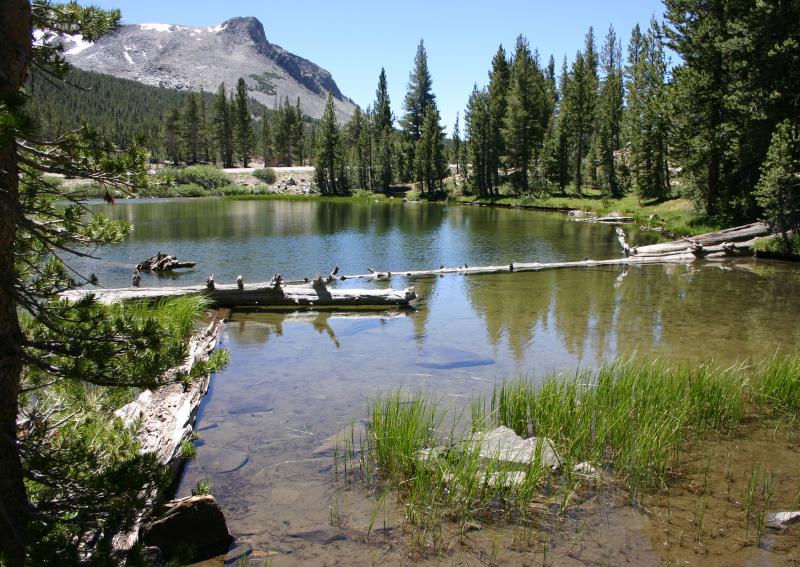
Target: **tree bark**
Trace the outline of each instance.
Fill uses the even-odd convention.
[[[0,131],[0,561],[10,566],[23,565],[25,560],[26,530],[29,509],[17,440],[17,420],[22,363],[21,352],[21,334],[14,291],[16,277],[14,267],[14,242],[19,216],[17,151],[14,133]],[[0,5],[0,103],[7,103],[5,112],[9,112],[26,76],[31,56],[32,30],[31,9],[27,0],[4,0]]]

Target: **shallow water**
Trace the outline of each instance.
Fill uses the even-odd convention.
[[[402,512],[389,502],[380,514],[378,535],[365,536],[376,502],[357,492],[337,492],[332,485],[333,438],[340,428],[363,417],[368,399],[397,387],[433,392],[457,412],[473,397],[489,394],[497,381],[521,375],[535,377],[597,365],[610,357],[635,352],[678,360],[703,361],[712,358],[725,362],[763,357],[776,350],[796,351],[800,345],[800,275],[793,265],[743,260],[732,263],[607,267],[465,277],[457,275],[419,279],[392,278],[392,287],[414,285],[420,298],[416,311],[317,313],[234,312],[224,328],[221,345],[231,351],[231,365],[216,375],[201,411],[198,458],[187,467],[179,492],[186,495],[199,480],[209,479],[236,536],[261,551],[276,550],[272,564],[398,564],[410,561],[399,530]],[[97,272],[105,286],[127,285],[133,264],[161,250],[198,263],[196,271],[171,278],[148,276],[147,286],[198,283],[211,271],[221,283],[243,273],[249,281],[268,279],[276,271],[290,278],[327,272],[337,263],[344,273],[362,273],[368,265],[386,271],[468,263],[473,265],[618,257],[619,246],[611,226],[571,222],[562,214],[489,208],[389,203],[234,201],[205,199],[191,201],[124,203],[99,208],[136,225],[129,242],[101,251],[105,261],[82,265]],[[509,530],[479,530],[454,547],[446,562],[461,564],[542,562],[542,553],[558,564],[651,564],[660,560],[700,561],[701,555],[664,554],[648,516],[620,501],[618,494],[588,501],[580,514],[555,530],[540,530],[528,547],[517,545],[533,536]],[[651,241],[655,236],[628,228],[628,240],[636,245]],[[750,555],[759,564],[771,565],[770,555]]]

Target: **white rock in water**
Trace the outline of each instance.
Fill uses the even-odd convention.
[[[479,443],[479,453],[482,458],[497,460],[503,462],[527,465],[533,462],[540,452],[541,465],[554,469],[561,467],[561,459],[557,453],[550,439],[533,437],[525,439],[519,436],[512,430],[504,425],[487,432],[479,432],[472,435],[466,442],[474,449]]]
[[[596,476],[597,472],[596,468],[592,466],[589,462],[584,462],[577,464],[573,467],[573,471],[577,473],[583,474],[589,476]]]
[[[800,511],[787,511],[783,512],[779,512],[771,515],[767,523],[767,527],[775,529],[783,529],[792,524],[800,522]]]

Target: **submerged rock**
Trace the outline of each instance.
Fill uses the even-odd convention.
[[[159,547],[167,559],[171,559],[177,550],[182,547],[191,547],[194,551],[193,561],[201,561],[226,553],[233,539],[228,529],[223,513],[213,496],[203,495],[189,497],[175,501],[164,516],[144,527],[141,532],[141,539],[145,545]]]
[[[785,511],[772,514],[767,522],[767,527],[774,529],[783,529],[790,525],[797,523],[800,523],[800,511]]]
[[[587,461],[576,464],[573,468],[573,472],[577,473],[593,478],[598,476],[597,469],[593,466]]]
[[[511,429],[504,425],[487,432],[479,432],[472,435],[467,441],[468,446],[473,450],[478,449],[481,457],[506,463],[525,465],[532,463],[539,456],[542,466],[556,469],[560,467],[562,461],[550,439],[543,437],[539,438],[533,437],[525,439],[519,436]]]
[[[327,545],[337,541],[342,541],[347,539],[346,535],[340,530],[333,528],[323,528],[313,530],[290,533],[289,537],[303,540],[323,545]]]

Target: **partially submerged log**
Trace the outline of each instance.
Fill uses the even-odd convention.
[[[187,358],[181,366],[167,371],[163,377],[165,385],[155,390],[145,390],[132,402],[117,410],[116,415],[128,427],[141,420],[137,435],[142,454],[153,453],[161,464],[170,466],[177,471],[180,464],[180,444],[191,437],[200,403],[208,390],[210,375],[195,379],[187,386],[179,380],[180,376],[189,372],[199,362],[207,360],[216,345],[220,321],[215,317],[209,325],[190,339]],[[137,542],[139,526],[144,517],[143,511],[131,531],[117,535],[112,542],[117,551],[127,551]],[[150,494],[152,500],[157,494]]]
[[[742,241],[752,241],[756,238],[770,235],[770,228],[763,221],[742,226],[685,238],[677,241],[631,248],[631,254],[638,256],[655,256],[679,253],[685,253],[698,244],[705,248],[726,243],[734,243]]]
[[[175,255],[170,255],[159,253],[155,256],[151,257],[137,265],[136,269],[140,271],[156,271],[154,272],[166,271],[183,268],[191,268],[195,266],[196,262],[180,262]]]
[[[408,306],[410,302],[417,298],[413,288],[401,289],[343,289],[329,288],[320,277],[321,285],[281,285],[281,281],[277,275],[272,281],[243,285],[243,290],[236,284],[216,284],[211,289],[207,285],[193,286],[149,288],[131,288],[87,290],[73,290],[62,293],[60,298],[74,301],[92,293],[98,302],[108,304],[131,299],[157,299],[175,296],[205,293],[211,303],[219,307],[322,307],[371,306]]]

